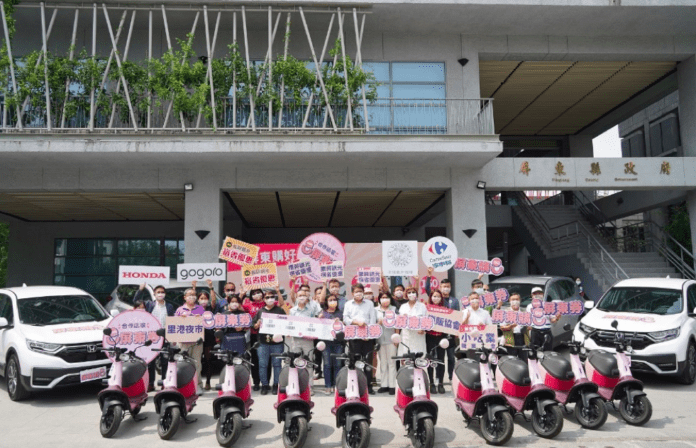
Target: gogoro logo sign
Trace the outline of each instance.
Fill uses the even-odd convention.
[[[426,266],[433,268],[435,272],[444,272],[453,267],[458,257],[458,252],[456,247],[452,241],[444,237],[433,237],[424,244],[422,251],[422,259]]]
[[[118,283],[121,285],[126,285],[133,284],[138,285],[144,283],[155,283],[159,285],[165,285],[169,283],[170,273],[170,267],[150,266],[119,266],[119,279]]]
[[[177,279],[179,282],[202,281],[208,280],[217,281],[225,281],[227,272],[225,263],[190,263],[188,264],[181,264],[177,265]]]

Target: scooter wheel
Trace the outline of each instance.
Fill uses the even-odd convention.
[[[481,422],[480,427],[484,438],[488,444],[495,445],[502,445],[508,442],[512,435],[514,430],[513,418],[509,412],[500,412],[495,416],[494,420],[490,420],[486,411],[481,417]]]
[[[172,438],[176,433],[179,427],[181,415],[180,409],[177,407],[170,407],[161,411],[158,423],[158,433],[161,439],[168,440]]]
[[[283,443],[286,448],[301,448],[304,444],[306,440],[308,431],[308,423],[306,417],[297,417],[292,419],[291,423],[289,425],[285,425],[283,432]]]
[[[434,444],[434,424],[432,418],[423,418],[419,423],[418,428],[417,428],[411,432],[411,438],[412,444],[414,448],[432,448]]]
[[[546,408],[544,414],[539,413],[536,408],[532,412],[532,426],[534,431],[540,436],[544,438],[553,438],[561,432],[564,420],[560,407],[554,405]]]
[[[370,430],[368,422],[364,420],[354,423],[352,427],[348,429],[344,427],[343,432],[342,444],[343,448],[364,448],[368,447],[370,439]]]
[[[642,396],[636,397],[634,405],[631,407],[626,396],[625,396],[620,400],[619,407],[619,412],[622,418],[629,424],[637,426],[643,425],[650,420],[652,413],[652,406],[647,396]]]
[[[222,418],[218,419],[216,430],[216,437],[220,446],[229,447],[235,443],[241,434],[242,428],[242,415],[237,412],[228,414],[224,419]]]
[[[103,438],[111,438],[117,431],[120,425],[123,415],[123,411],[122,406],[118,405],[110,407],[104,415],[102,415],[100,422],[100,432]]]
[[[576,403],[574,411],[575,417],[582,427],[593,430],[601,427],[606,422],[608,414],[604,401],[600,398],[594,398],[589,401],[589,406],[585,407],[581,399]]]

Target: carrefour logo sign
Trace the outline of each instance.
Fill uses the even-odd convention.
[[[449,245],[443,242],[437,242],[433,243],[429,248],[429,252],[436,255],[440,255],[443,254]]]
[[[453,267],[458,257],[458,252],[456,247],[452,241],[444,237],[434,237],[427,241],[423,247],[422,254],[422,259],[426,266],[433,268],[435,272],[444,272]]]

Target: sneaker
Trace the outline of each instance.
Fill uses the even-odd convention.
[[[272,387],[272,393],[273,395],[277,395],[278,393],[278,384],[274,384]]]
[[[269,386],[262,386],[260,391],[261,395],[267,395],[270,389]]]
[[[260,390],[260,386],[256,384],[253,387],[253,391],[258,391]]]
[[[446,394],[445,389],[443,384],[439,384],[438,387],[438,393],[442,394]]]
[[[436,385],[434,383],[430,385],[430,394],[436,394],[438,393]]]
[[[377,391],[378,394],[385,393],[389,392],[387,387],[380,387]]]
[[[207,381],[205,385],[205,390],[207,391],[211,390],[211,386],[209,381]]]
[[[389,388],[389,395],[395,395],[395,388]]]

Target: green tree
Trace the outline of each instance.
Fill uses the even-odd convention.
[[[670,211],[668,224],[665,227],[665,231],[670,235],[688,250],[692,250],[692,239],[688,209],[685,202],[673,207]],[[680,253],[679,248],[674,244],[669,243],[671,247],[676,253]],[[685,261],[693,266],[694,260],[688,257]]]

